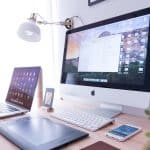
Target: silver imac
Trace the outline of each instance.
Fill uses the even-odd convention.
[[[150,94],[150,49],[150,35],[149,31],[150,27],[150,8],[145,8],[147,9],[140,10],[98,22],[87,25],[67,31],[66,34],[63,62],[61,80],[60,92],[64,95],[70,95],[80,97],[86,101],[91,103],[104,102],[110,104],[133,107],[136,108],[144,109],[149,106]]]

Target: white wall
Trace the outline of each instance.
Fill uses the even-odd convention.
[[[88,6],[88,0],[55,0],[53,3],[53,19],[54,21],[58,20],[62,20],[61,21],[68,17],[75,16],[80,16],[85,23],[86,24],[92,23],[98,21],[112,17],[123,14],[140,9],[150,7],[150,0],[106,0],[102,2],[92,6]],[[61,27],[54,27],[55,45],[55,49],[56,61],[60,62],[55,64],[57,65],[59,72],[61,71],[61,69],[63,55],[65,35],[65,28]],[[57,72],[57,77],[59,81],[60,75],[60,73],[58,74]],[[81,23],[79,24],[74,23],[76,27],[81,25]],[[77,21],[78,23],[80,22],[78,21]]]
[[[51,12],[50,14],[51,6],[49,0],[27,0],[23,1],[17,0],[9,1],[11,0],[0,1],[0,57],[0,101],[5,99],[9,84],[12,72],[12,69],[17,66],[42,66],[44,75],[44,87],[51,87],[54,80],[53,71],[53,55],[51,46],[52,44],[51,35],[51,26],[41,26],[42,38],[40,42],[38,43],[32,43],[21,40],[17,35],[17,30],[20,24],[30,17],[31,12],[37,12],[41,14],[45,19],[49,20],[51,17]]]
[[[59,1],[61,0],[56,0],[57,2],[58,12],[58,16],[59,14],[60,18],[64,18],[70,16],[76,15],[80,16],[88,23],[90,23],[103,19],[118,15],[143,8],[149,7],[150,5],[150,1],[148,0],[106,0],[102,2],[95,5],[89,7],[88,4],[88,0],[67,0]]]

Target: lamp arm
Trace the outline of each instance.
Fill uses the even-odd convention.
[[[74,26],[74,24],[73,17],[69,18],[68,17],[65,21],[53,22],[48,22],[44,20],[40,21],[35,21],[39,24],[40,24],[49,25],[47,24],[51,25],[55,24],[56,25],[60,25],[64,26],[68,29],[72,29]]]
[[[41,24],[46,25],[48,24],[53,25],[51,24],[60,25],[64,25],[64,22],[48,22],[44,20],[42,21],[37,21],[38,24]]]
[[[39,24],[44,24],[45,25],[50,24],[63,25],[64,25],[64,22],[49,22],[45,20],[44,19],[39,13],[32,13],[30,17],[30,18],[27,19],[32,20]]]
[[[81,22],[83,24],[84,24],[83,20],[78,16],[73,16],[69,18],[65,19],[65,21],[53,22],[49,22],[45,20],[44,19],[39,13],[32,13],[30,17],[30,18],[27,19],[32,20],[39,24],[44,24],[45,25],[49,24],[52,25],[52,24],[65,26],[67,29],[73,29],[74,27],[74,18],[78,18]]]

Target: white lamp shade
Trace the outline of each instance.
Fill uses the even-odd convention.
[[[23,23],[22,23],[19,28],[18,32],[18,36],[22,39],[26,41],[33,42],[39,42],[41,38],[41,33],[40,29],[36,24],[36,23],[31,20],[28,21]]]

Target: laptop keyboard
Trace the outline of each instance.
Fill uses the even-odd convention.
[[[19,110],[9,105],[2,103],[0,103],[0,113],[14,112]]]

